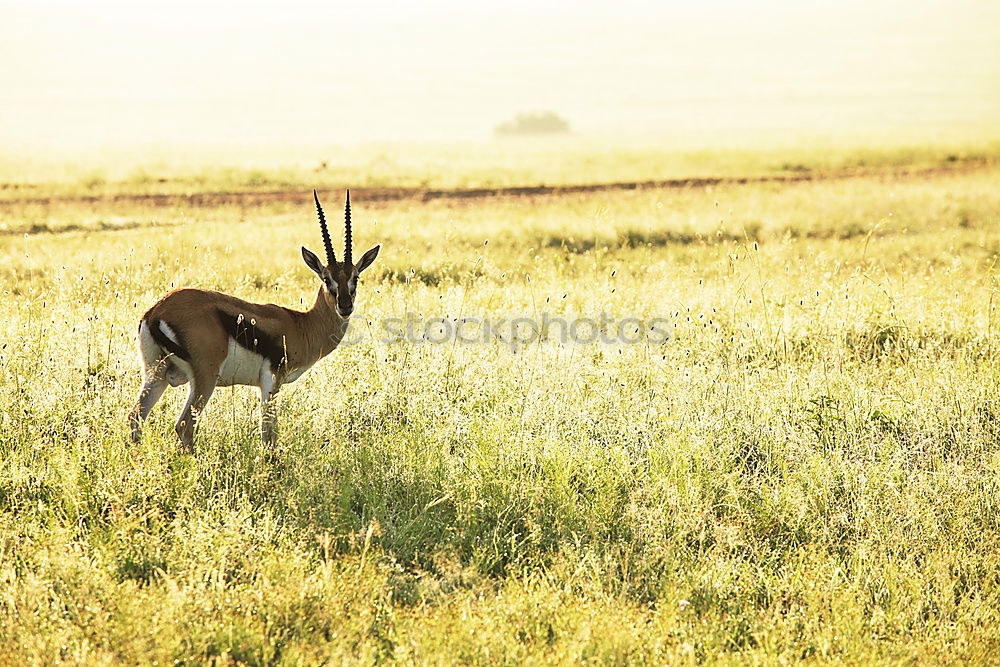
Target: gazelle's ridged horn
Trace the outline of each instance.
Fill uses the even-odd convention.
[[[316,190],[314,188],[314,197],[322,235],[327,257],[328,266],[332,266],[336,264],[336,259],[331,240],[326,223],[324,213],[317,196]]]
[[[347,192],[345,208],[345,264],[352,265],[352,239],[351,220],[350,197],[350,192],[348,188]]]

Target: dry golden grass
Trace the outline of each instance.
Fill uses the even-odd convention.
[[[3,223],[54,232],[0,236],[0,278],[5,306],[0,331],[0,662],[313,664],[327,662],[479,663],[910,662],[987,662],[998,648],[1000,596],[1000,474],[996,260],[1000,252],[1000,170],[989,166],[923,177],[883,175],[806,183],[596,192],[566,196],[355,204],[357,245],[385,242],[381,257],[359,287],[358,343],[335,352],[282,394],[280,444],[265,452],[257,439],[256,396],[246,388],[217,391],[201,428],[195,457],[179,453],[171,426],[182,397],[176,389],[157,407],[141,446],[127,445],[125,417],[140,384],[132,332],[141,313],[170,286],[195,285],[291,306],[311,298],[316,286],[297,249],[320,244],[308,200],[198,208],[106,202],[5,205]],[[673,336],[662,345],[485,342],[474,346],[381,342],[381,321],[408,312],[434,317],[537,315],[665,317]]]

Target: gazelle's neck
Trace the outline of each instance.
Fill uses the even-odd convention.
[[[318,358],[324,357],[335,349],[344,337],[348,327],[348,318],[342,318],[327,298],[323,287],[320,287],[313,304],[309,310],[305,312],[307,329],[306,336],[310,346]]]

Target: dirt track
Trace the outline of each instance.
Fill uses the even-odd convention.
[[[407,200],[468,199],[481,198],[560,195],[615,190],[668,189],[761,183],[791,183],[864,177],[906,178],[951,173],[962,173],[978,169],[981,165],[963,166],[830,173],[814,172],[798,174],[750,177],[709,177],[563,185],[544,185],[490,188],[448,189],[404,188],[399,187],[351,188],[355,201],[380,202]],[[254,205],[275,202],[307,200],[310,193],[294,189],[271,191],[246,191],[152,194],[138,194],[134,193],[54,197],[29,197],[0,200],[0,208],[25,205],[80,204],[112,204],[116,202],[147,204],[151,206],[172,206],[180,204],[191,206],[216,206],[229,204]],[[332,196],[340,190],[323,189],[320,193]]]

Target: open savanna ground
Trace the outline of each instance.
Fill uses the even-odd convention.
[[[77,195],[146,191],[125,181],[8,187],[0,207],[0,289],[0,663],[114,662],[292,664],[394,661],[423,664],[778,662],[985,662],[1000,649],[1000,391],[997,262],[1000,254],[1000,170],[992,156],[917,149],[864,158],[879,169],[836,179],[586,192],[549,196],[354,202],[356,252],[382,241],[383,253],[361,280],[352,328],[359,340],[336,351],[280,394],[281,433],[274,450],[260,445],[254,390],[218,389],[201,424],[195,456],[179,452],[172,426],[186,392],[172,389],[154,412],[140,445],[128,444],[126,417],[141,383],[134,336],[139,316],[171,287],[198,286],[289,306],[308,306],[319,285],[300,259],[299,245],[322,249],[308,190],[270,202],[221,201],[212,207]],[[412,340],[386,340],[384,322],[410,314],[416,319],[544,317],[661,320],[670,338],[578,344],[555,335],[518,343],[505,331],[473,344]],[[823,171],[793,155],[745,158],[798,171]],[[443,179],[432,187],[537,183],[501,174],[472,182]],[[623,181],[710,174],[708,169],[630,174]],[[335,221],[340,195],[329,190],[326,212]],[[403,177],[381,185],[424,187]]]
[[[151,146],[129,150],[105,148],[67,152],[6,152],[0,155],[0,203],[49,204],[51,200],[173,197],[211,202],[240,199],[247,201],[303,190],[349,187],[389,198],[428,191],[618,183],[635,183],[704,178],[805,178],[977,168],[1000,164],[1000,141],[985,134],[971,131],[947,134],[934,143],[911,143],[905,134],[875,135],[867,141],[811,138],[791,145],[787,139],[768,141],[766,134],[754,140],[685,140],[676,136],[636,139],[575,137],[454,143],[366,144],[324,147],[208,147],[179,153],[176,147]],[[0,231],[21,229],[26,221],[18,217]],[[31,219],[52,211],[35,208],[26,212]]]

